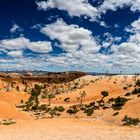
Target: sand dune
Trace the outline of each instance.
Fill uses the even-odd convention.
[[[21,119],[28,119],[29,117],[29,115],[27,113],[19,111],[16,107],[16,105],[22,100],[20,99],[25,100],[27,100],[29,96],[27,93],[23,93],[9,92],[1,92],[0,95],[0,118],[6,118]]]
[[[77,119],[70,117],[65,111],[61,116],[57,118],[49,119],[50,118],[44,119],[34,120],[30,115],[30,113],[22,111],[14,106],[19,104],[21,100],[27,101],[29,97],[29,94],[25,92],[21,91],[17,91],[13,90],[9,92],[1,91],[0,92],[0,119],[4,119],[9,118],[15,119],[18,123],[8,126],[0,125],[0,139],[5,140],[33,140],[31,139],[38,140],[60,140],[58,139],[66,140],[64,139],[71,140],[69,139],[76,140],[89,140],[93,139],[100,140],[115,140],[113,139],[121,140],[119,139],[128,140],[140,140],[140,126],[134,127],[128,127],[120,126],[122,118],[126,115],[136,118],[136,117],[140,118],[140,112],[139,110],[140,106],[140,102],[139,104],[140,99],[135,94],[127,98],[131,98],[122,108],[117,116],[112,116],[116,112],[112,108],[105,110],[101,109],[95,111],[91,117],[87,117],[85,114],[79,113]],[[130,92],[134,89],[135,80],[134,82],[134,76],[128,76],[127,78],[123,76],[91,76],[87,75],[89,76],[84,76],[73,81],[73,83],[78,81],[82,81],[86,82],[86,86],[81,87],[83,88],[78,88],[72,91],[64,92],[52,99],[51,104],[52,107],[62,105],[66,109],[71,105],[78,104],[76,97],[78,97],[80,91],[85,91],[86,95],[84,99],[84,103],[87,103],[101,99],[101,91],[105,90],[109,92],[109,96],[105,98],[105,101],[112,97],[120,96],[124,97],[125,93]],[[40,104],[48,104],[48,99],[40,99]],[[67,103],[63,100],[69,96],[71,102]],[[126,89],[124,89],[125,86],[130,84],[133,86]],[[7,84],[1,82],[0,87]],[[23,90],[23,86],[20,82],[19,87],[21,84]],[[31,82],[30,84],[35,84]]]

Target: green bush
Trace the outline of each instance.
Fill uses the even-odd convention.
[[[86,113],[87,116],[91,116],[93,114],[94,110],[93,108],[88,108],[83,112]]]
[[[38,109],[42,111],[46,111],[48,108],[48,106],[44,104],[43,104],[39,106],[38,105]]]
[[[58,116],[62,115],[55,110],[56,109],[51,109],[48,113],[50,114],[53,119],[54,116]]]
[[[123,97],[117,96],[119,97],[112,99],[114,100],[114,104],[112,104],[112,108],[115,110],[119,110],[123,108],[121,107],[126,104],[125,103],[129,100]]]
[[[85,105],[86,108],[93,107],[94,107],[95,102],[90,102],[90,103]]]
[[[134,125],[138,125],[140,122],[139,118],[134,118],[128,117],[127,115],[122,119],[123,125],[128,125],[129,126]]]
[[[27,101],[24,106],[22,110],[25,111],[30,111],[33,106],[34,103],[31,101]]]
[[[71,116],[73,113],[73,115],[77,113],[79,111],[76,105],[72,105],[74,106],[69,106],[71,107],[67,110],[67,114],[68,112]]]
[[[108,91],[102,91],[101,94],[103,97],[107,97],[108,95]]]
[[[60,106],[56,107],[58,106],[54,107],[54,111],[55,109],[56,111],[61,112],[65,111],[65,108],[62,106]]]

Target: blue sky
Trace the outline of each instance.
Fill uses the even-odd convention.
[[[38,0],[5,0],[0,2],[0,43],[0,70],[32,70],[55,71],[67,71],[71,70],[78,71],[103,72],[107,71],[117,73],[121,71],[124,73],[132,73],[140,71],[140,20],[140,0],[66,0],[44,0],[46,1]]]

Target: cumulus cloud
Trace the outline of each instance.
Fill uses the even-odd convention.
[[[109,10],[115,11],[119,8],[128,7],[129,6],[131,11],[135,12],[136,11],[140,11],[140,0],[105,0],[102,5],[99,5],[101,6],[97,9],[102,13],[105,13]]]
[[[26,69],[26,70],[30,69],[47,70],[55,71],[60,70],[69,70],[98,71],[96,72],[110,70],[115,67],[115,70],[123,68],[123,70],[133,66],[138,67],[140,62],[140,58],[139,53],[140,53],[139,42],[139,32],[136,26],[134,26],[137,21],[131,24],[131,29],[135,28],[135,32],[130,36],[127,42],[120,43],[120,45],[115,45],[111,47],[112,51],[111,55],[105,55],[99,52],[101,47],[95,40],[92,34],[92,32],[77,25],[70,25],[66,24],[63,20],[58,20],[50,25],[46,25],[39,30],[44,34],[50,37],[52,40],[57,39],[60,43],[60,47],[66,51],[58,55],[44,54],[44,52],[48,53],[52,50],[51,43],[46,41],[41,41],[33,42],[28,39],[24,37],[21,37],[13,39],[1,40],[0,45],[2,49],[6,49],[5,53],[9,56],[14,57],[13,61],[9,60],[1,62],[2,66],[12,68],[14,62],[14,67],[21,69]],[[102,47],[107,47],[120,41],[120,37],[112,37],[110,33],[103,34],[106,39],[104,43],[103,41]],[[41,52],[38,54],[34,54],[34,57],[28,55],[28,57],[23,55],[23,50],[27,48],[35,52]]]
[[[57,39],[61,43],[59,47],[60,47],[66,51],[67,52],[71,52],[78,51],[80,49],[84,51],[85,53],[87,52],[91,53],[95,53],[99,51],[100,47],[97,43],[92,35],[92,32],[88,30],[73,24],[71,25],[66,24],[61,18],[54,23],[47,25],[41,28],[41,32],[46,35],[50,37],[53,41],[53,39]]]
[[[130,26],[129,32],[133,33],[132,36],[131,34],[128,40],[126,43],[133,43],[139,47],[140,47],[140,18],[138,19],[131,24],[131,28]],[[133,45],[132,44],[132,46],[133,46]]]
[[[9,39],[5,39],[0,41],[0,48],[5,49],[11,51],[17,51],[27,49],[29,49],[34,52],[43,53],[50,53],[48,52],[52,51],[51,42],[45,41],[41,41],[33,42],[28,39],[24,37],[17,37],[19,38]]]
[[[133,12],[140,11],[140,0],[104,0],[104,2],[97,7],[94,7],[94,6],[90,4],[88,0],[48,0],[46,1],[36,1],[36,4],[39,10],[43,10],[46,11],[50,9],[56,8],[63,11],[67,11],[70,16],[75,16],[79,17],[81,16],[85,16],[85,18],[89,17],[91,21],[96,20],[97,20],[97,17],[100,17],[103,12],[104,14],[109,10],[115,11],[119,8],[130,7],[130,10]],[[105,26],[106,25],[102,22],[101,21],[101,26]],[[77,7],[78,5],[78,9]]]
[[[28,47],[29,49],[35,52],[44,53],[48,53],[52,51],[51,43],[47,41],[39,41],[37,42],[30,42],[30,45]]]
[[[130,41],[131,42],[126,42],[119,45],[118,51],[126,53],[140,53],[140,46],[135,43]]]
[[[46,1],[36,2],[37,5],[39,10],[43,10],[47,11],[48,9],[57,8],[60,10],[62,10],[67,11],[70,16],[82,16],[91,17],[89,18],[94,19],[97,15],[97,9],[91,5],[90,4],[88,1],[89,0],[48,0]]]
[[[0,41],[0,47],[3,48],[10,50],[19,50],[23,49],[27,47],[30,41],[28,41],[30,40],[24,37],[17,37],[19,38],[9,39],[5,39]]]
[[[33,27],[34,28],[40,29],[40,32],[47,36],[49,36],[51,40],[58,40],[59,43],[55,46],[64,50],[64,52],[58,55],[53,52],[53,55],[48,53],[52,51],[53,51],[50,41],[32,41],[29,39],[24,37],[20,37],[11,39],[4,39],[0,41],[0,48],[3,53],[9,56],[4,60],[0,59],[0,63],[3,68],[8,67],[9,69],[14,68],[27,69],[49,70],[53,71],[62,70],[74,70],[97,71],[97,72],[115,68],[115,70],[121,68],[126,69],[134,67],[139,67],[140,59],[140,19],[133,22],[127,29],[131,34],[127,41],[121,43],[121,37],[118,36],[114,37],[108,32],[104,34],[105,40],[99,44],[95,38],[90,30],[84,28],[74,24],[69,25],[61,19],[58,19],[56,22],[43,26],[39,24]],[[97,8],[93,7],[87,0],[46,0],[48,1],[36,2],[38,9],[47,11],[48,9],[57,8],[63,11],[67,11],[70,16],[81,16],[88,17],[93,20],[100,14],[105,13],[109,10],[115,11],[119,8],[122,8],[129,5],[131,12],[139,11],[139,0],[106,0]],[[102,54],[99,50],[103,47],[106,49],[110,49],[111,54]],[[28,49],[35,52],[33,56],[29,54],[29,55],[24,56],[24,49]],[[18,30],[18,26],[13,26],[13,30],[11,27],[11,33]],[[107,27],[106,23],[103,21],[97,21],[102,26]],[[117,24],[113,27],[118,28]]]
[[[131,24],[130,30],[131,28],[131,32],[133,32],[132,36],[131,34],[127,41],[122,43],[118,45],[115,45],[111,47],[113,54],[110,56],[113,61],[112,63],[114,66],[118,66],[126,68],[131,67],[139,67],[140,59],[140,32],[139,28],[138,24],[139,26],[139,21],[140,19],[139,19],[135,21]]]

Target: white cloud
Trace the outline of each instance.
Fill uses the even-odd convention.
[[[130,6],[130,10],[134,12],[136,11],[140,11],[140,0],[105,0],[103,3],[98,9],[101,13],[105,13],[109,10],[115,11],[119,8],[121,8],[125,7]]]
[[[13,24],[11,29],[10,30],[11,33],[15,33],[17,31],[22,31],[23,29],[16,24]]]
[[[29,49],[33,51],[33,52],[44,53],[50,53],[48,52],[52,51],[51,43],[47,41],[42,41],[32,42],[28,39],[24,37],[17,37],[19,38],[9,39],[5,39],[0,41],[0,48],[12,51],[16,51],[20,50]]]
[[[89,4],[88,0],[49,0],[45,1],[37,2],[36,3],[38,7],[38,9],[47,11],[48,9],[57,8],[60,10],[62,10],[67,11],[70,16],[84,16],[89,17],[93,19],[97,16],[97,9],[91,5]]]
[[[46,11],[50,9],[56,8],[63,11],[67,11],[70,16],[75,16],[79,17],[81,16],[85,16],[85,18],[89,17],[91,21],[97,21],[97,17],[101,17],[99,16],[103,13],[105,13],[109,10],[115,11],[119,8],[130,7],[130,10],[133,12],[140,11],[140,0],[104,0],[104,2],[98,7],[97,8],[91,5],[88,0],[45,0],[47,1],[42,1],[38,2],[38,0],[36,3],[38,7],[39,10],[43,10]],[[105,26],[106,25],[102,22],[101,21],[101,26]]]
[[[13,57],[22,57],[23,56],[23,52],[21,51],[11,51],[6,54]]]
[[[108,27],[106,23],[103,21],[102,22],[101,20],[100,25],[107,28]]]
[[[107,31],[104,35],[105,39],[106,37],[105,41],[102,41],[102,47],[106,48],[121,41],[121,37],[115,36],[116,37],[111,36],[113,35],[108,32]]]
[[[35,52],[44,53],[48,53],[52,51],[51,43],[47,41],[39,41],[37,42],[31,42],[29,46],[28,47],[29,49]]]
[[[128,30],[134,34],[130,35],[130,36],[127,41],[120,44],[121,45],[116,45],[112,46],[111,51],[112,49],[113,54],[110,57],[112,58],[110,59],[114,61],[112,63],[115,67],[117,64],[117,66],[126,68],[131,67],[137,67],[137,68],[139,67],[140,59],[140,38],[139,21],[140,19],[137,20],[132,23],[130,29]]]
[[[66,51],[68,52],[72,52],[77,50],[80,49],[84,51],[85,52],[95,53],[99,51],[100,47],[97,43],[92,35],[92,32],[88,30],[83,28],[84,27],[80,27],[77,25],[68,25],[62,20],[57,20],[56,22],[49,25],[47,25],[44,27],[42,27],[41,32],[46,35],[48,35],[51,39],[55,39],[59,40],[61,44],[60,47]]]
[[[140,31],[140,17],[139,19],[135,21],[131,24],[132,28],[138,31]]]
[[[140,53],[140,45],[139,47],[136,43],[132,42],[127,42],[120,44],[118,50],[118,51],[126,53]]]
[[[24,37],[17,37],[19,38],[9,39],[5,39],[0,41],[0,46],[1,48],[5,48],[9,50],[20,50],[26,48],[30,42],[29,39],[28,39]]]

